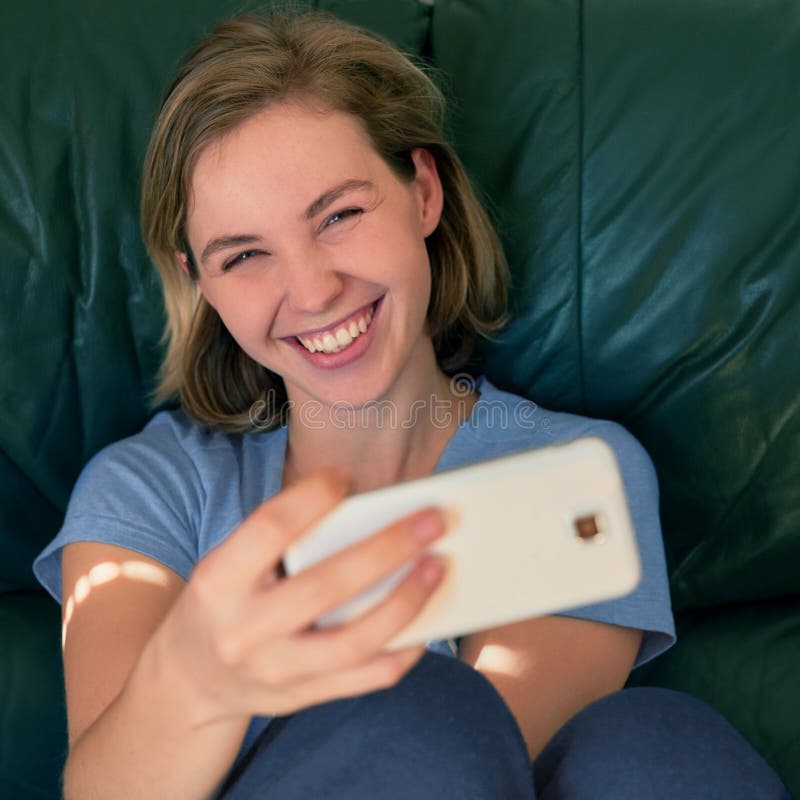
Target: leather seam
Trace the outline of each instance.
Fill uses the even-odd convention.
[[[577,41],[577,62],[576,66],[578,115],[577,193],[576,248],[576,320],[578,355],[579,400],[581,409],[586,409],[586,400],[584,366],[583,305],[583,233],[584,156],[584,0],[578,0]]]

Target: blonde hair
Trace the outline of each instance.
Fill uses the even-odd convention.
[[[141,217],[146,247],[160,274],[164,292],[166,323],[163,340],[166,350],[154,396],[155,403],[178,397],[189,416],[214,429],[241,432],[253,430],[252,408],[259,406],[258,430],[274,428],[284,420],[286,396],[282,378],[246,356],[195,285],[197,274],[185,232],[193,169],[202,150],[270,104],[290,99],[308,98],[359,119],[377,152],[400,179],[410,181],[416,175],[410,150],[423,146],[434,156],[444,193],[444,206],[438,227],[426,240],[431,267],[431,294],[427,319],[438,363],[450,375],[471,358],[479,336],[488,338],[505,325],[508,270],[500,242],[487,215],[475,195],[462,165],[443,135],[445,99],[432,80],[409,59],[379,37],[319,12],[304,14],[273,14],[265,17],[243,16],[222,24],[195,47],[167,93],[154,127],[143,167]],[[176,264],[175,251],[187,253],[189,275]]]

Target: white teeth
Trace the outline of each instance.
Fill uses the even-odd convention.
[[[344,326],[337,329],[332,333],[329,331],[323,334],[312,337],[296,337],[306,349],[312,352],[320,351],[331,353],[338,352],[346,347],[362,333],[366,332],[373,315],[371,308],[356,320],[352,320]]]
[[[343,348],[350,344],[353,340],[353,338],[345,328],[339,328],[335,333],[335,337],[339,345]]]

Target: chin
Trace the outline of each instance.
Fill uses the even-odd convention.
[[[331,375],[327,376],[323,375],[317,380],[310,382],[306,376],[296,381],[289,378],[284,378],[288,396],[298,404],[304,401],[317,402],[327,406],[342,405],[358,408],[369,402],[383,397],[391,384],[391,381],[374,376],[366,379],[362,377],[348,379],[344,376]]]
[[[320,401],[329,405],[339,405],[358,409],[369,403],[378,401],[385,396],[390,385],[388,381],[377,381],[371,380],[366,382],[360,381],[356,384],[344,385],[340,387],[330,387],[332,391],[324,392],[325,398],[320,397]]]

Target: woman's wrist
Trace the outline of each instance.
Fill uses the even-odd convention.
[[[214,797],[236,759],[250,721],[243,716],[217,720],[209,719],[202,702],[192,682],[162,645],[164,640],[155,634],[146,645],[118,696],[71,747],[64,774],[64,797],[77,798],[101,796],[109,800],[168,797],[178,800],[205,800]]]
[[[203,683],[200,676],[206,673],[185,658],[180,649],[180,630],[175,631],[168,616],[145,646],[130,679],[145,685],[142,691],[135,694],[145,694],[151,689],[154,698],[169,698],[176,714],[185,721],[188,733],[207,727],[229,728],[232,732],[241,730],[242,739],[253,715],[225,708],[223,701],[215,696],[211,688]]]

